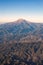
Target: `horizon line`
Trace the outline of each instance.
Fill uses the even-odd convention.
[[[40,23],[38,24],[42,23],[43,23],[43,22],[36,22],[30,21],[26,19],[22,18],[18,18],[18,19],[11,21],[10,21],[6,22],[8,21],[4,22],[0,23],[0,24],[4,24],[11,23],[19,21],[24,20],[31,23]]]

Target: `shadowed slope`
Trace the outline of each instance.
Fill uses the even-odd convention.
[[[25,20],[24,19],[20,19],[16,21],[11,23],[2,24],[2,25],[0,25],[0,44],[1,42],[3,43],[4,41],[10,41],[11,39],[12,41],[15,40],[15,41],[20,41],[24,39],[27,40],[27,41],[30,40],[31,41],[31,37],[34,41],[35,39],[37,40],[37,39],[40,39],[40,40],[43,39],[43,24],[38,24],[38,23],[32,23]],[[3,42],[2,42],[3,41]]]

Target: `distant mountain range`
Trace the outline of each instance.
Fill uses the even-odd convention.
[[[14,22],[3,24],[0,25],[0,43],[4,43],[9,42],[11,43],[12,41],[15,42],[33,42],[42,41],[43,43],[43,23],[34,23],[27,21],[23,19],[20,19]]]

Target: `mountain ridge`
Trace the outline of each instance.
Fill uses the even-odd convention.
[[[0,39],[4,41],[5,40],[5,37],[7,41],[15,40],[15,41],[20,41],[23,40],[23,37],[24,39],[27,40],[27,41],[30,40],[31,41],[31,38],[33,36],[33,41],[34,41],[34,37],[36,40],[35,41],[37,41],[37,39],[40,39],[41,38],[41,41],[43,39],[43,24],[38,24],[38,23],[31,23],[31,22],[29,22],[27,20],[24,20],[24,19],[20,19],[14,22],[4,24],[0,25]],[[28,36],[28,37],[27,36]],[[26,37],[27,37],[27,38]],[[27,40],[28,39],[28,40]]]
[[[43,24],[43,23],[40,23],[32,22],[22,18],[18,19],[14,21],[6,23],[4,23],[0,24],[1,25],[6,24],[15,23],[19,23],[25,21],[28,23],[40,24]]]
[[[39,24],[28,22],[25,20],[26,21],[22,20],[17,20],[15,24],[14,22],[0,25],[0,53],[1,51],[0,56],[0,60],[1,62],[0,61],[1,65],[43,65],[43,24]]]

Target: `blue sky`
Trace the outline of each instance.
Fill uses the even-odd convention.
[[[32,22],[43,22],[43,0],[0,0],[0,23],[9,22],[14,21],[20,18],[23,18]]]

